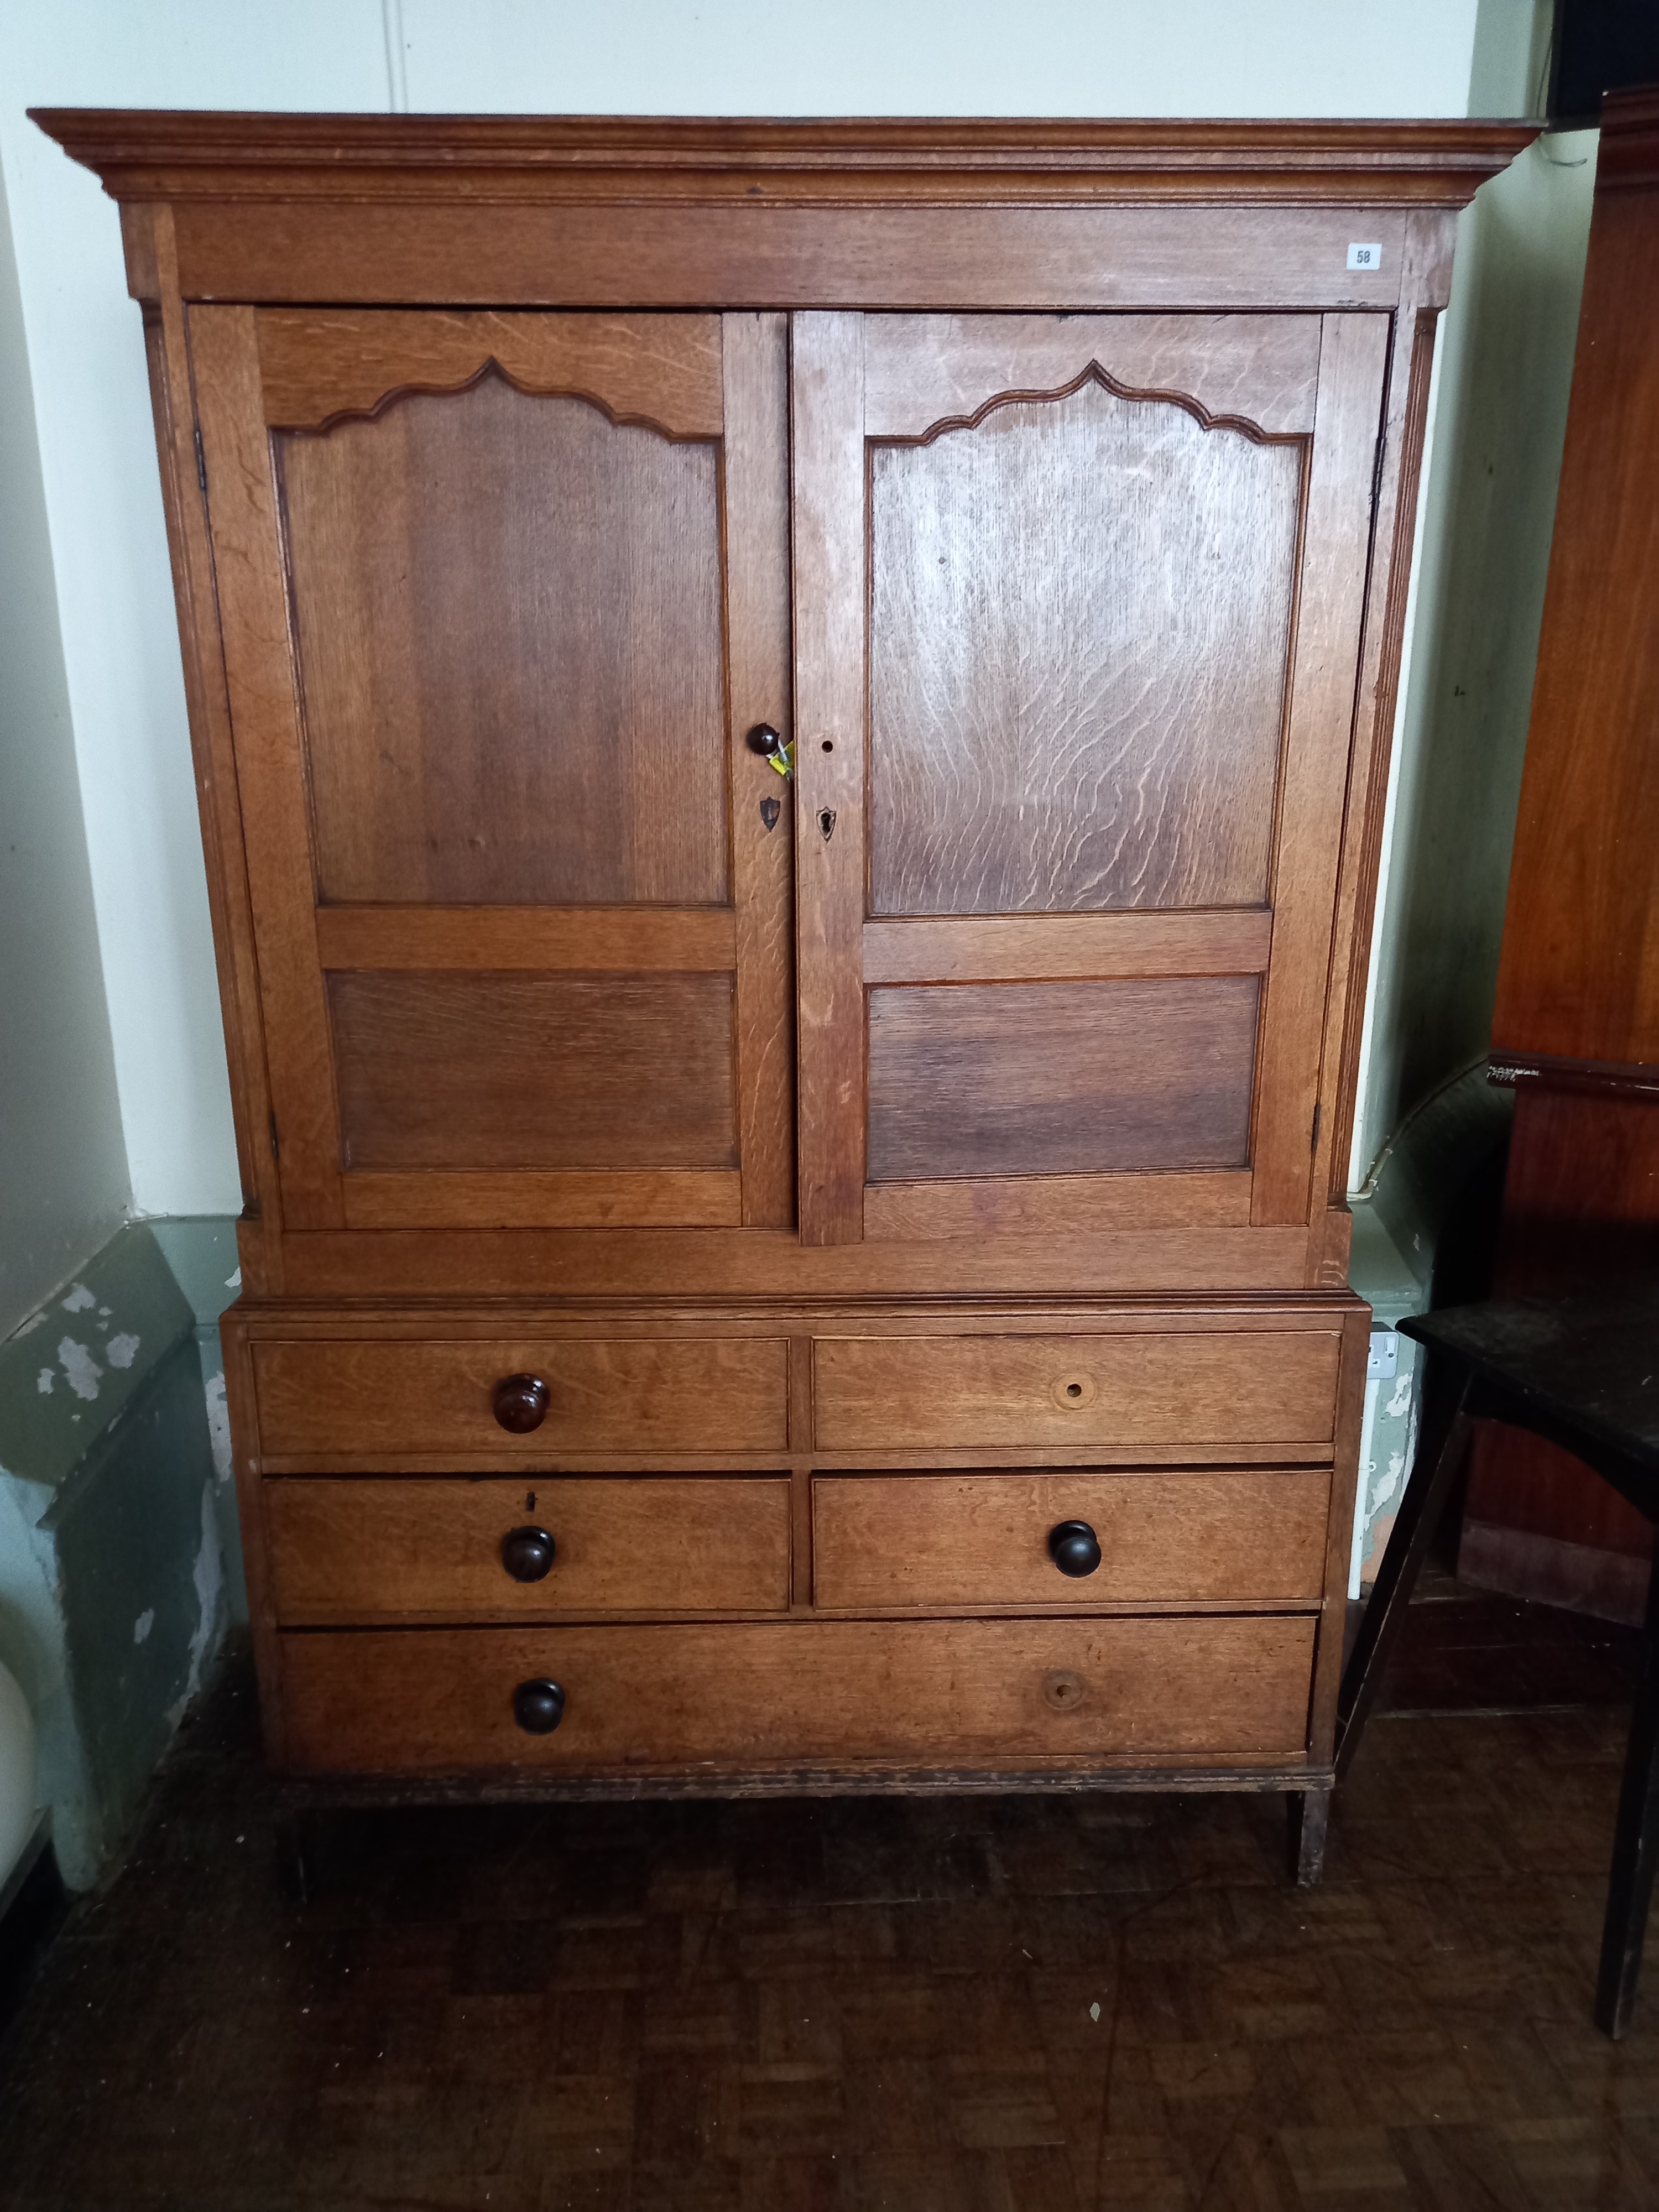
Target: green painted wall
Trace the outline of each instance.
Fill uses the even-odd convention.
[[[228,1509],[228,1454],[217,1464],[204,1392],[198,1316],[149,1225],[128,1225],[0,1346],[0,1656],[19,1679],[35,1717],[40,1747],[40,1798],[51,1805],[58,1861],[71,1887],[89,1887],[120,1845],[154,1766],[203,1680],[224,1631],[228,1605],[222,1517]],[[211,1236],[186,1239],[205,1250],[223,1231],[215,1223]]]

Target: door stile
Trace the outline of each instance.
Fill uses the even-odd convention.
[[[313,865],[292,642],[253,308],[192,306],[187,325],[204,467],[230,714],[243,807],[247,868],[267,1039],[272,1127],[285,1227],[314,1231],[344,1226],[338,1110],[314,910]]]
[[[725,537],[728,656],[728,747],[732,893],[736,929],[735,1034],[742,1221],[745,1226],[790,1226],[795,1212],[792,904],[795,823],[788,785],[748,742],[749,730],[765,723],[792,742],[787,319],[782,313],[731,314],[722,318]]]
[[[865,911],[866,641],[866,520],[862,316],[809,312],[793,318],[791,412],[797,770],[796,799],[799,1225],[804,1244],[825,1245],[860,1241],[863,1232],[866,1112],[862,936]]]
[[[1285,1224],[1308,1221],[1325,1010],[1371,534],[1370,484],[1374,475],[1390,326],[1388,315],[1353,313],[1323,317],[1318,389],[1297,605],[1288,732],[1275,840],[1273,942],[1262,1010],[1253,1154],[1252,1225]]]

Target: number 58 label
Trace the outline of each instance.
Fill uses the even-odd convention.
[[[1382,266],[1382,251],[1381,245],[1375,243],[1351,243],[1347,249],[1346,267],[1351,270],[1376,271]]]

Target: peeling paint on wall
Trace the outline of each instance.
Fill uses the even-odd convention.
[[[222,1370],[207,1378],[204,1389],[208,1422],[216,1480],[222,1485],[229,1483],[233,1469],[233,1456],[224,1376]]]
[[[72,1390],[77,1397],[88,1402],[99,1396],[99,1380],[104,1371],[87,1347],[66,1335],[58,1346],[58,1356]]]

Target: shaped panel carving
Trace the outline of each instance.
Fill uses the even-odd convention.
[[[940,425],[918,441],[871,441],[871,909],[875,915],[981,914],[1266,903],[1293,602],[1306,441],[1209,422],[1195,402],[1125,392],[1094,364],[1062,392],[993,399],[969,421]]]
[[[650,428],[617,423],[583,398],[522,394],[493,366],[459,392],[398,398],[372,417],[346,418],[321,435],[283,434],[276,444],[304,710],[317,892],[321,902],[553,904],[723,903],[727,884],[719,455],[714,441],[672,441]]]

